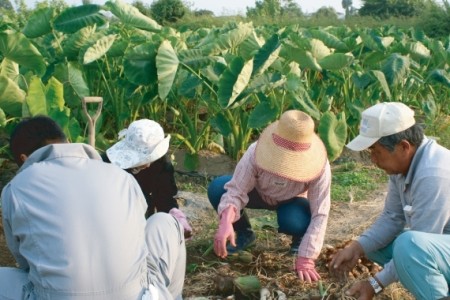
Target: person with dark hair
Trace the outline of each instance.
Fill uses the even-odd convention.
[[[181,299],[186,263],[186,251],[182,225],[177,219],[167,213],[157,213],[146,220],[144,214],[147,207],[143,193],[133,176],[112,164],[104,163],[95,149],[87,144],[69,143],[57,124],[49,118],[41,116],[22,120],[11,134],[11,151],[21,167],[16,175],[4,188],[1,195],[3,225],[7,244],[17,263],[19,268],[0,268],[0,299],[93,299],[97,300],[116,299]]]
[[[183,226],[185,234],[187,238],[192,236],[192,229],[184,213],[180,210],[175,197],[178,192],[174,176],[174,168],[170,161],[167,160],[166,154],[169,148],[170,135],[164,136],[164,131],[160,124],[152,120],[146,119],[140,119],[131,123],[128,128],[124,129],[119,132],[119,141],[106,150],[102,157],[105,162],[109,162],[116,165],[130,173],[134,176],[142,190],[146,199],[148,207],[146,214],[147,219],[157,211],[169,213],[178,219]]]
[[[25,119],[17,125],[10,138],[10,148],[15,161],[20,167],[29,155],[37,149],[51,143],[68,143],[64,133],[57,123],[51,119],[45,116],[37,116],[33,118]]]
[[[315,267],[315,260],[320,253],[324,239],[330,206],[330,195],[331,173],[325,146],[314,130],[314,122],[310,116],[298,110],[290,110],[283,113],[280,119],[269,125],[263,132],[256,143],[251,144],[237,165],[233,175],[221,176],[212,181],[208,188],[208,197],[212,205],[219,215],[219,226],[214,239],[214,249],[216,254],[223,258],[230,254],[243,250],[254,244],[256,237],[244,208],[249,208],[273,210],[277,211],[278,231],[292,236],[290,253],[296,256],[295,269],[300,280],[310,282],[319,280],[320,276]]]
[[[435,141],[424,136],[422,127],[416,123],[413,110],[400,102],[378,103],[363,111],[359,135],[346,146],[355,151],[369,150],[372,162],[389,175],[389,186],[383,211],[377,219],[361,236],[335,255],[329,265],[330,271],[337,275],[341,275],[354,267],[360,257],[364,255],[384,267],[381,271],[365,280],[354,284],[345,294],[360,299],[370,299],[391,283],[398,281],[418,299],[441,299],[449,296],[450,268],[450,150],[438,145]]]

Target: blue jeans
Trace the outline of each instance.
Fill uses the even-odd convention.
[[[274,206],[269,205],[263,201],[261,197],[257,191],[254,189],[248,194],[249,198],[249,201],[246,208],[274,210],[277,210],[278,232],[294,236],[303,236],[307,229],[311,220],[311,217],[309,201],[305,198],[295,197],[282,202]],[[210,202],[216,211],[217,211],[222,195],[226,192],[224,185],[231,180],[232,176],[226,175],[214,179],[210,184],[208,188],[207,194]],[[247,216],[243,210],[241,212],[241,218],[233,224],[235,231],[240,231],[250,229],[251,226]]]
[[[383,265],[393,259],[396,270],[400,281],[404,287],[414,295],[416,299],[439,299],[450,296],[449,292],[450,276],[450,235],[436,234],[414,231],[406,231],[397,237],[394,241],[384,248],[374,252],[367,254],[367,257],[381,265]]]

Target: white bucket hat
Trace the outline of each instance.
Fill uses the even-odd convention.
[[[169,147],[170,135],[165,138],[163,128],[155,121],[147,119],[141,119],[131,123],[128,129],[124,129],[119,132],[119,141],[108,149],[106,151],[108,157],[111,162],[123,169],[127,169],[145,165],[155,161],[163,156],[167,153]]]
[[[409,128],[415,124],[414,111],[404,104],[399,102],[386,102],[377,104],[369,108],[362,112],[362,116],[359,135],[346,145],[348,148],[354,151],[361,151],[371,146],[382,137],[398,133]]]

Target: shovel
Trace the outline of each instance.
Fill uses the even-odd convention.
[[[102,97],[97,97],[91,96],[93,97],[83,97],[82,100],[82,105],[83,111],[86,116],[88,120],[88,130],[89,144],[93,147],[95,148],[95,130],[96,122],[98,118],[100,115],[102,109],[103,99]],[[96,113],[92,115],[88,112],[87,107],[87,103],[90,103],[97,104],[97,108]]]

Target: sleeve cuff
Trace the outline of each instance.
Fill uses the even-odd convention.
[[[398,281],[398,279],[394,265],[392,259],[390,262],[385,265],[383,270],[379,272],[375,275],[376,277],[383,286],[385,288],[392,283]]]

